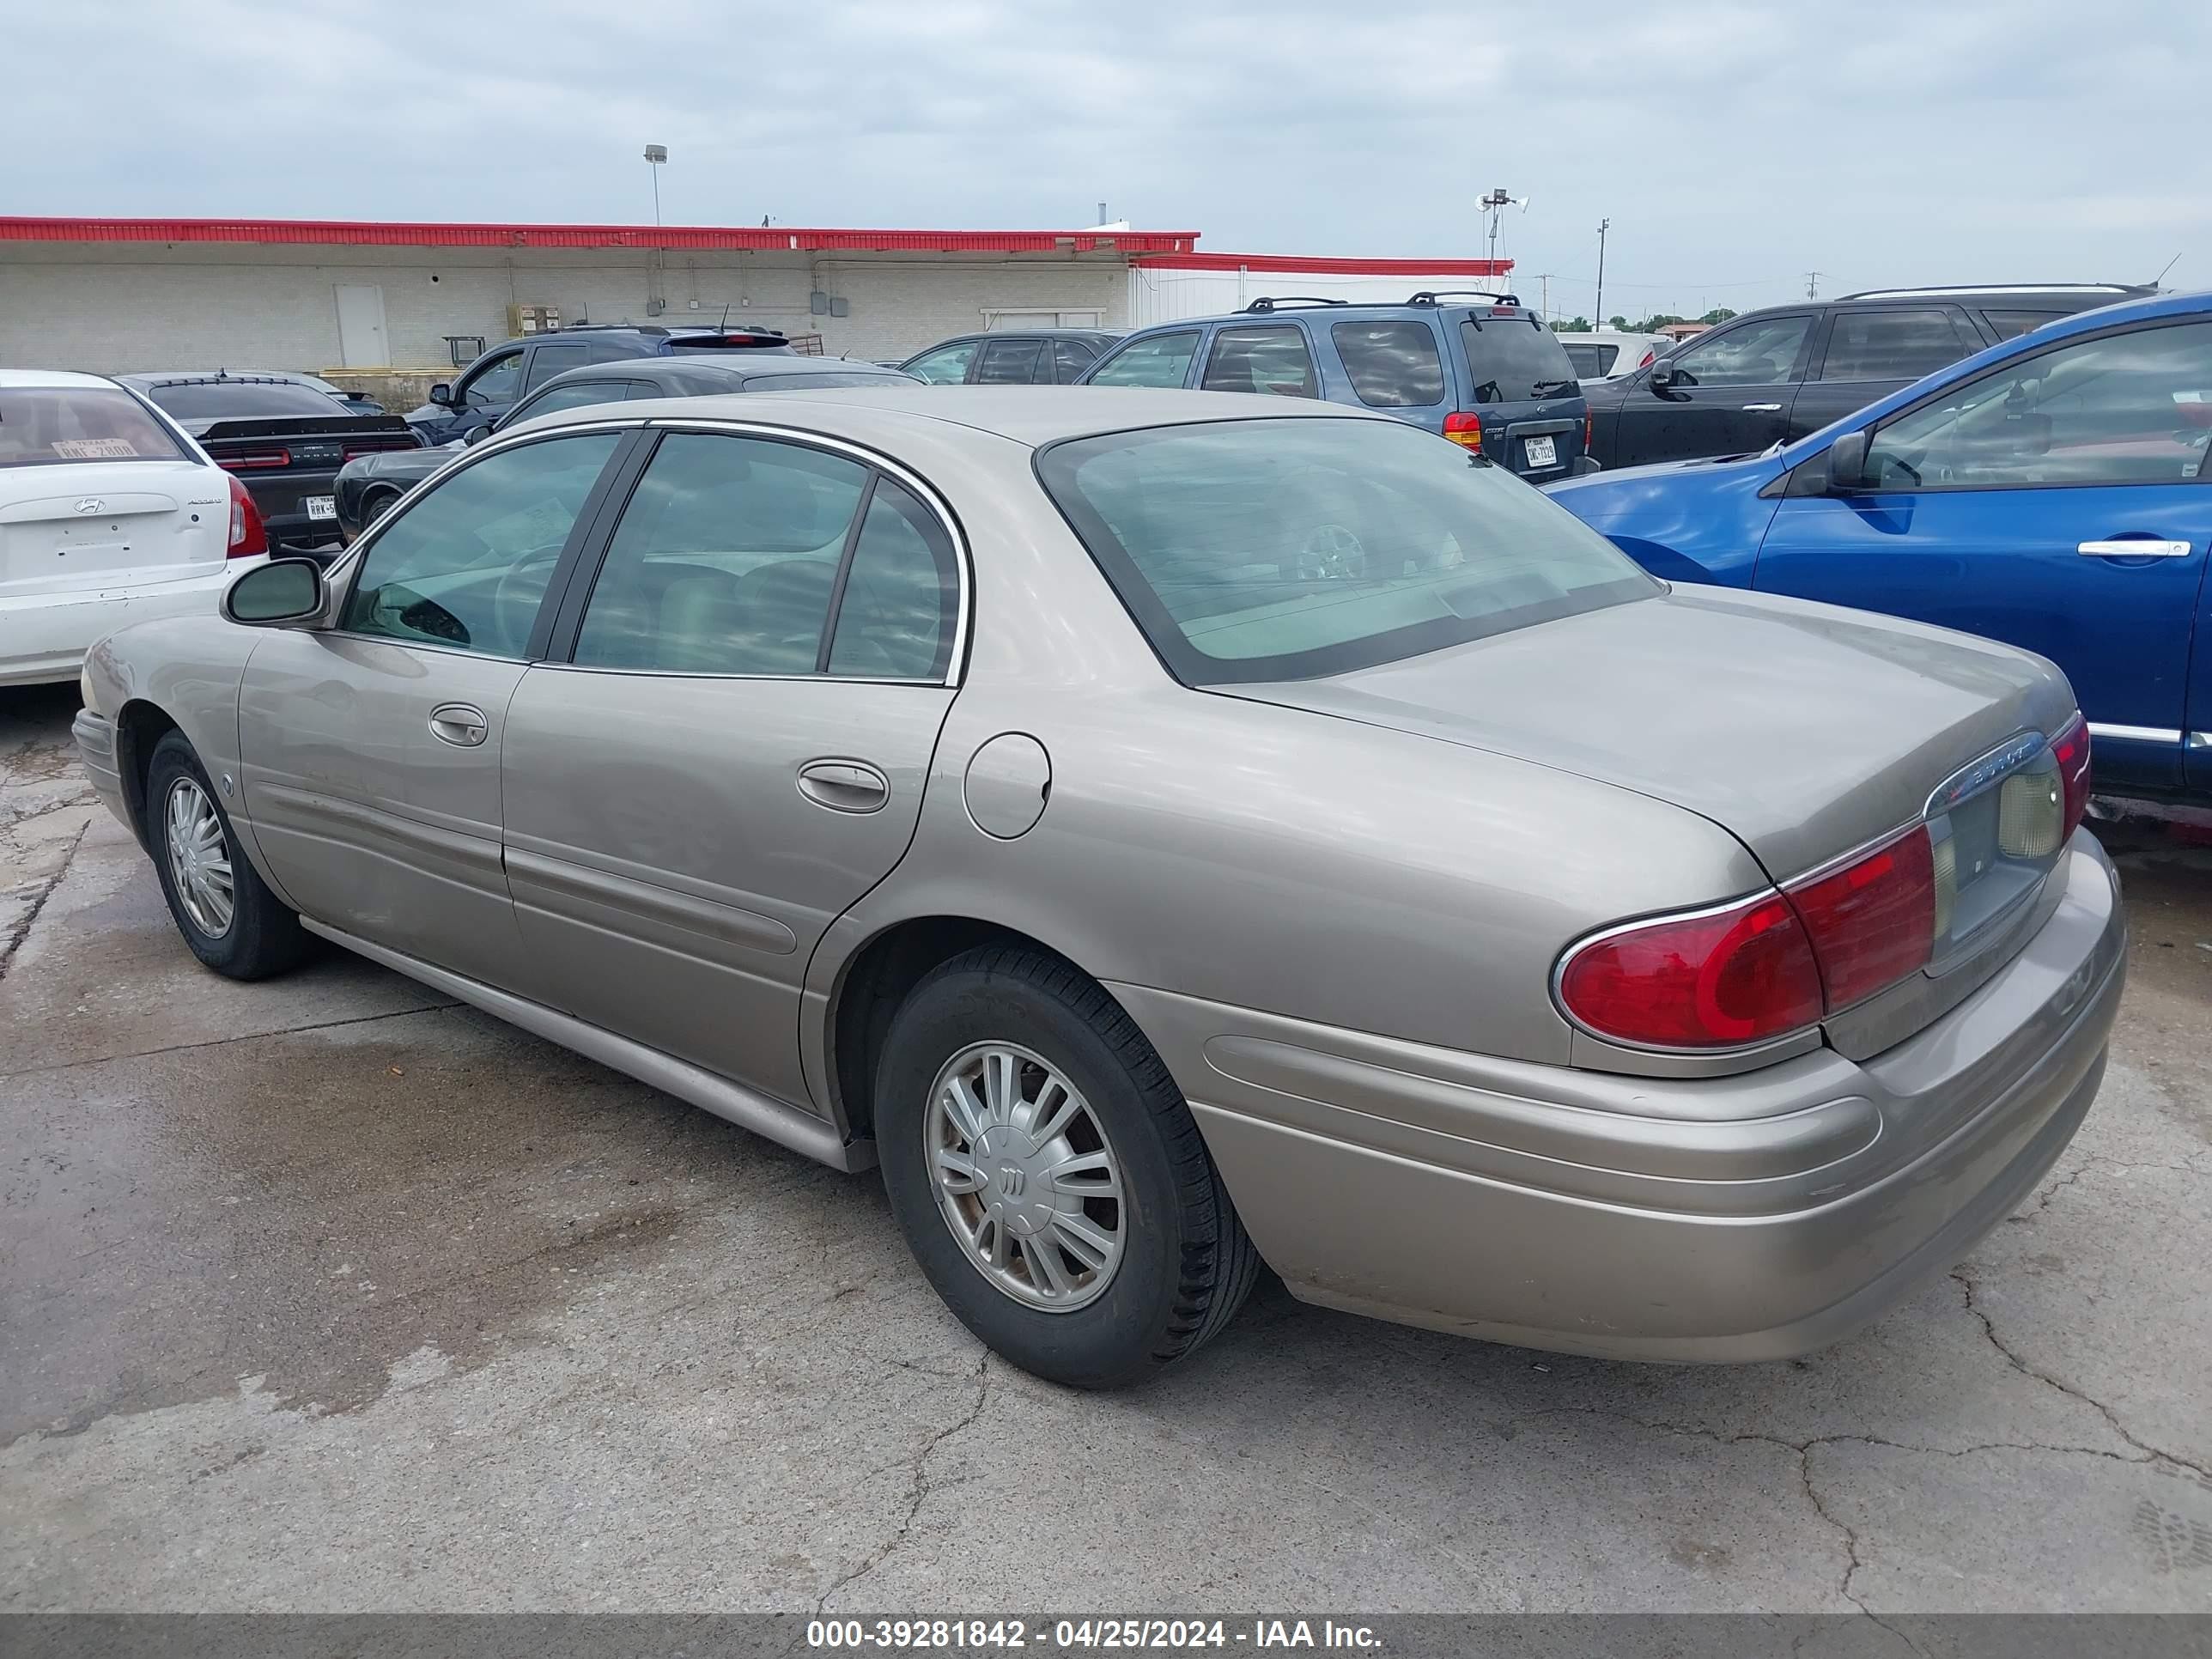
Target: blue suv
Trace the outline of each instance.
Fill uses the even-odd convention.
[[[1572,364],[1555,336],[1511,294],[1425,290],[1400,305],[1356,305],[1343,301],[1291,296],[1261,298],[1231,316],[1176,321],[1132,333],[1089,370],[1080,383],[1104,386],[1182,387],[1316,398],[1373,409],[1425,428],[1540,483],[1587,471],[1588,411]]]
[[[2140,299],[2056,319],[1931,375],[1797,441],[1754,455],[1630,468],[1558,483],[1552,497],[1662,579],[1736,586],[1863,608],[1994,638],[2042,653],[2066,672],[2090,725],[2101,793],[2212,802],[2212,294]]]

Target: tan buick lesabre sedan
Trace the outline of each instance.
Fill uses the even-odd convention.
[[[622,404],[537,421],[455,459],[331,570],[279,561],[240,577],[222,616],[131,627],[94,650],[76,734],[101,794],[146,844],[186,945],[216,972],[252,979],[328,939],[845,1170],[879,1164],[902,1231],[934,1287],[981,1340],[1033,1372],[1084,1386],[1128,1383],[1191,1352],[1231,1318],[1263,1260],[1307,1301],[1536,1346],[1647,1359],[1760,1359],[1831,1343],[1960,1256],[2054,1162],[2096,1093],[2122,981],[2123,925],[2112,866],[2081,829],[2089,743],[2068,684],[2050,663],[1997,644],[1828,606],[1657,582],[1506,470],[1401,422],[1327,404],[1181,392],[915,387]]]

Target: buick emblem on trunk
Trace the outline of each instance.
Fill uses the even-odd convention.
[[[88,497],[77,500],[72,507],[76,514],[87,515],[100,514],[106,510],[107,505],[102,498]]]

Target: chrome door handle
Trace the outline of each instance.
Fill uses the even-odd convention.
[[[441,741],[457,746],[477,746],[484,742],[489,732],[488,720],[481,710],[465,703],[449,703],[433,708],[428,722],[432,734]]]
[[[845,759],[825,759],[807,763],[799,769],[798,787],[803,796],[830,810],[854,814],[867,814],[879,810],[888,803],[890,793],[889,781],[880,770],[867,763]]]
[[[1741,405],[1742,410],[1756,412],[1778,412],[1782,406],[1778,403],[1756,403]]]
[[[2186,557],[2193,551],[2192,544],[2185,540],[2147,539],[2087,540],[2078,544],[2077,551],[2081,556],[2102,557]]]

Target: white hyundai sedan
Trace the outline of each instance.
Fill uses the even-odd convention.
[[[246,489],[180,429],[136,395],[105,377],[72,372],[0,368],[0,686],[76,679],[89,646],[127,622],[200,611],[212,614],[228,580],[268,552],[264,526]]]

